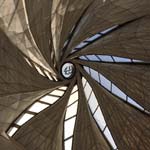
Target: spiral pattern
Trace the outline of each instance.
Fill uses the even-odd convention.
[[[150,22],[150,4],[149,0],[143,0],[142,2],[138,0],[74,0],[15,0],[0,0],[0,7],[0,78],[1,84],[0,89],[0,131],[2,136],[12,139],[27,150],[105,150],[109,149],[120,150],[149,150],[150,142],[150,96],[149,92],[150,88],[150,30],[149,26]]]

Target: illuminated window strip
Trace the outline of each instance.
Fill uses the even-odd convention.
[[[100,85],[110,92],[114,95],[118,97],[122,100],[130,104],[134,107],[140,110],[145,112],[146,113],[150,113],[146,110],[134,100],[128,96],[114,84],[109,80],[101,74],[94,70],[94,69],[84,66],[85,71],[90,75],[91,75],[92,78],[97,81]],[[95,75],[97,72],[100,80],[101,81],[96,80],[98,78],[96,77],[95,76]],[[85,70],[89,69],[90,71],[88,72]]]
[[[97,99],[90,85],[87,81],[85,83],[85,78],[82,78],[82,83],[84,87],[85,96],[86,96],[90,110],[94,119],[99,127],[103,134],[106,138],[114,150],[118,149],[117,148],[117,147],[111,134],[105,120],[100,107],[98,103]],[[89,97],[89,93],[91,93],[90,95]],[[88,88],[88,92],[87,90]]]
[[[7,134],[11,137],[17,132],[20,127],[26,123],[32,118],[39,113],[44,110],[48,107],[55,103],[57,101],[64,95],[65,91],[65,90],[62,89],[67,89],[67,87],[60,87],[60,89],[57,89],[45,95],[40,98],[35,102],[20,115],[14,122],[12,126],[8,128]],[[58,94],[56,93],[58,93],[61,92],[60,96],[51,96],[48,94],[52,93]]]
[[[72,145],[74,130],[76,120],[78,105],[78,93],[77,89],[78,90],[77,86],[74,86],[73,91],[72,89],[71,95],[68,102],[65,116],[64,127],[64,150],[72,150]]]
[[[93,61],[104,62],[121,63],[143,63],[143,61],[142,60],[138,60],[127,58],[115,56],[105,55],[86,55],[84,56],[80,56],[80,59],[83,60]]]
[[[101,38],[105,35],[112,31],[119,26],[117,25],[114,26],[103,31],[95,34],[95,35],[92,36],[83,41],[74,48],[71,53],[72,53],[83,48],[97,40]]]

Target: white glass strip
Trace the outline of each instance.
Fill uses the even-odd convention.
[[[97,34],[95,34],[95,35],[91,37],[86,39],[85,41],[90,42],[91,42],[102,36],[103,35]]]
[[[94,114],[94,117],[101,130],[103,131],[106,125],[106,123],[104,119],[104,117],[100,108],[99,106],[98,108]]]
[[[108,140],[109,138],[109,141],[111,145],[114,149],[117,149],[117,147],[110,132],[107,126],[104,131],[104,135],[105,135]]]
[[[116,86],[113,84],[112,85],[112,93],[124,100],[126,100],[127,96],[127,95]]]
[[[68,106],[72,104],[73,103],[78,100],[78,91],[72,94],[71,95],[68,102]]]
[[[71,138],[69,139],[64,142],[65,150],[72,150],[72,144],[73,138]]]
[[[107,55],[98,55],[98,56],[102,61],[107,62],[114,62],[111,56]]]
[[[82,60],[89,60],[84,56],[83,56],[78,57]]]
[[[64,92],[67,88],[68,87],[64,86],[59,88],[60,90],[64,90]]]
[[[101,60],[97,57],[95,56],[97,55],[86,55],[87,58],[91,61],[99,61]]]
[[[94,93],[92,91],[92,93],[89,100],[89,104],[92,114],[93,114],[98,106],[98,103]]]
[[[118,25],[116,25],[114,26],[109,28],[101,32],[102,34],[106,34],[114,29],[118,27]]]
[[[20,126],[21,126],[33,117],[34,115],[26,113],[22,115],[21,115],[15,123]]]
[[[115,85],[109,80],[103,76],[103,75],[99,73],[100,77],[100,82],[98,82],[100,85],[104,87],[113,94],[121,98],[121,100],[126,101],[132,105],[133,106],[143,111],[148,112],[150,112],[146,110],[135,101],[129,97]],[[92,77],[93,76],[89,73],[93,79],[95,79],[97,81],[94,77]],[[89,69],[89,66],[88,68],[87,66],[85,71]]]
[[[64,93],[64,91],[59,90],[55,90],[50,93],[49,94],[57,96],[62,96]]]
[[[116,63],[117,62],[132,62],[132,60],[128,58],[125,58],[113,56],[113,57]]]
[[[49,108],[49,105],[40,103],[38,102],[34,103],[29,109],[29,111],[33,112],[38,113],[47,108],[48,106]]]
[[[7,133],[11,138],[14,134],[15,134],[18,129],[19,128],[13,127],[11,127]]]
[[[74,129],[76,118],[77,117],[74,117],[64,122],[64,139],[66,139],[72,136],[73,136]]]
[[[87,82],[85,78],[83,77],[82,76],[82,80],[83,88]]]
[[[86,93],[85,91],[85,95],[88,101],[90,95],[92,91],[92,89],[88,82],[87,83],[84,89],[85,89]]]
[[[98,75],[100,75],[100,79],[101,85],[107,89],[107,90],[111,91],[111,82],[101,74]]]
[[[103,115],[99,105],[97,101],[97,97],[96,99],[94,92],[92,90],[91,98],[90,96],[89,102],[88,104],[91,111],[92,115],[94,118],[96,122],[100,128],[103,133],[106,137],[109,143],[112,145],[113,149],[116,149],[116,146],[114,141],[108,128],[106,124],[106,122]],[[84,92],[86,96],[87,92],[86,89],[85,91],[86,87],[85,85]]]
[[[132,105],[142,110],[143,112],[144,110],[145,109],[141,106],[139,104],[129,97],[127,97],[127,102],[128,102]]]
[[[76,48],[81,48],[85,46],[86,45],[88,44],[85,42],[81,42],[80,44],[75,47]]]
[[[140,62],[139,63],[145,62],[141,60],[137,60],[133,59],[132,61],[136,63]]]
[[[60,97],[50,96],[52,95],[47,95],[43,97],[39,100],[50,104],[51,104],[55,103],[59,98]]]
[[[76,85],[75,85],[71,93],[72,93],[78,90],[78,86]]]
[[[136,63],[141,63],[144,61],[138,60],[127,58],[122,57],[107,55],[86,55],[84,56],[83,56],[78,57],[82,60],[99,61],[97,62],[113,62],[128,63],[133,63],[131,62]]]
[[[99,76],[98,72],[94,70],[91,68],[90,67],[90,71],[92,78],[93,78],[98,82],[100,82]]]
[[[89,75],[90,73],[89,67],[84,66],[84,69]]]
[[[71,118],[72,117],[76,115],[77,113],[78,102],[75,102],[75,103],[68,107],[66,113],[65,119]]]

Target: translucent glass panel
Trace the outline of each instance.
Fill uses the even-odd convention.
[[[56,90],[52,91],[50,94],[49,92],[50,95],[61,96],[64,94],[64,91],[59,90]]]
[[[38,113],[47,108],[49,105],[38,102],[34,103],[29,109],[29,111],[31,111],[37,113]]]
[[[65,119],[71,118],[71,117],[76,115],[77,113],[78,102],[73,103],[70,107],[67,108]]]
[[[95,80],[103,87],[109,91],[114,95],[120,98],[120,99],[129,103],[133,106],[143,111],[145,111],[143,107],[139,105],[136,101],[131,98],[120,89],[114,84],[109,80],[101,74],[96,71],[98,73],[99,78],[100,80],[98,81],[97,79],[98,77],[95,78],[94,76],[95,72],[95,70],[92,69],[88,67],[84,66],[85,71],[90,75],[91,75],[91,77]],[[89,70],[91,71],[86,71]]]
[[[76,117],[74,117],[70,119],[66,121],[65,120],[64,129],[65,129],[64,132],[64,139],[66,139],[72,136],[73,136],[74,127],[75,123]]]
[[[63,86],[59,88],[49,93],[48,93],[40,98],[35,102],[28,108],[26,109],[22,115],[20,115],[20,117],[14,122],[14,126],[11,126],[7,133],[9,136],[13,136],[18,129],[17,127],[17,130],[15,125],[19,126],[18,127],[23,125],[24,124],[28,121],[38,113],[39,113],[53,104],[57,101],[62,97],[64,93],[67,88],[66,86]],[[67,111],[69,111],[73,114],[74,114],[76,113],[70,110]],[[49,95],[52,94],[54,95]],[[69,118],[69,115],[68,116]]]
[[[105,35],[109,33],[114,29],[118,27],[118,25],[111,27],[105,30],[95,34],[95,35],[92,36],[86,39],[76,46],[72,51],[72,53],[87,46],[88,45],[101,38]]]
[[[99,105],[96,97],[91,87],[90,86],[90,85],[86,80],[85,78],[82,78],[82,82],[84,89],[85,95],[87,99],[89,107],[93,117],[95,120],[97,124],[103,133],[103,134],[106,138],[112,147],[114,149],[118,148],[117,147],[115,143],[109,130],[103,115],[101,109]],[[88,89],[89,89],[89,91],[85,90]],[[90,95],[88,94],[91,93]]]
[[[40,101],[51,104],[55,103],[59,98],[60,97],[50,96],[52,95],[47,95],[43,97],[40,99]]]
[[[71,138],[69,139],[64,142],[65,148],[65,150],[72,150],[72,142],[73,138]]]
[[[20,126],[21,126],[28,121],[35,115],[27,113],[26,113],[22,115],[17,119],[17,121],[15,123]]]
[[[72,91],[67,105],[65,117],[64,126],[64,146],[65,150],[71,150],[72,148],[72,143],[74,130],[77,113],[78,105],[78,89],[77,85],[75,85]]]
[[[7,133],[10,137],[12,137],[18,129],[17,127],[12,127],[12,129],[11,127]]]
[[[84,56],[83,56],[78,57],[82,60],[95,61],[101,62],[105,62],[120,63],[143,63],[143,61],[139,60],[132,59],[128,58],[120,57],[108,55],[86,55]]]

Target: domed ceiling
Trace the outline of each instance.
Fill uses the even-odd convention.
[[[9,141],[19,146],[15,150],[108,150],[112,149],[117,150],[149,150],[150,144],[150,0],[44,0],[0,0],[0,132],[1,136]],[[6,150],[1,145],[0,150]]]

